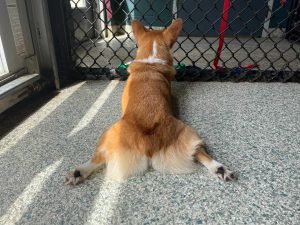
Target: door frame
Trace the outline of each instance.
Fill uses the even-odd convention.
[[[3,1],[0,1],[0,22],[1,20],[0,33],[3,50],[2,55],[2,59],[7,73],[0,76],[0,80],[5,79],[13,74],[22,74],[27,72],[27,66],[25,61],[27,57],[32,56],[34,52],[29,25],[27,18],[26,10],[26,6],[24,1],[16,0],[14,1],[7,0]],[[19,22],[21,26],[21,36],[25,52],[20,52],[18,55],[18,49],[16,49],[15,41],[15,37],[13,31],[13,27],[11,24],[13,18],[10,18],[9,9],[13,9],[15,7],[18,13],[14,15],[19,17],[18,23]]]
[[[7,109],[7,108],[20,101],[26,97],[46,89],[51,90],[60,88],[60,80],[58,75],[57,64],[54,48],[49,14],[47,0],[10,0],[12,1],[23,2],[23,9],[25,13],[19,13],[20,19],[23,15],[28,21],[29,37],[32,38],[32,51],[27,51],[25,63],[27,68],[23,71],[11,74],[4,79],[0,79],[0,113]],[[31,39],[24,37],[25,44]],[[57,0],[52,1],[57,3]]]

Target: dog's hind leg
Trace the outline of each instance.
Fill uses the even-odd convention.
[[[100,167],[105,163],[105,157],[103,152],[100,151],[99,152],[97,148],[96,152],[92,158],[88,161],[79,166],[73,171],[70,172],[67,176],[65,180],[65,183],[68,184],[75,185],[81,182],[91,175],[91,173]]]
[[[233,172],[229,170],[228,169],[227,167],[213,159],[206,151],[204,145],[200,144],[197,149],[195,155],[194,155],[196,160],[203,164],[209,171],[210,172],[217,175],[220,179],[227,181],[234,180],[235,178],[235,176]]]
[[[155,153],[152,158],[152,167],[157,170],[162,172],[177,173],[186,173],[191,172],[195,170],[195,160],[203,164],[211,173],[216,174],[220,178],[224,180],[234,180],[234,173],[227,169],[227,167],[213,159],[205,150],[203,142],[199,136],[197,131],[185,124],[180,121],[177,121],[178,127],[181,127],[179,133],[175,142],[167,148]]]
[[[73,171],[69,172],[66,178],[65,177],[65,182],[66,184],[75,185],[83,181],[89,176],[91,175],[93,171],[94,171],[106,163],[106,148],[105,143],[107,139],[106,137],[108,132],[110,132],[111,128],[105,131],[100,137],[94,154],[90,160],[77,167]]]
[[[136,134],[134,129],[125,121],[121,119],[113,126],[107,136],[107,142],[106,167],[106,178],[112,180],[118,181],[122,181],[129,177],[133,175],[140,174],[144,173],[148,167],[148,157],[139,149],[135,146]]]
[[[95,170],[105,163],[107,168],[106,169],[106,178],[114,180],[121,181],[135,174],[140,174],[147,170],[148,166],[148,159],[146,155],[138,151],[133,149],[129,142],[130,140],[134,139],[134,135],[130,137],[130,126],[122,120],[120,120],[107,130],[103,134],[100,138],[94,156],[87,162],[78,167],[73,171],[69,173],[66,179],[66,183],[74,185],[81,182],[85,179]]]
[[[234,180],[235,178],[234,173],[227,168],[226,166],[221,163],[220,163],[215,160],[206,152],[203,141],[201,139],[197,131],[187,125],[185,125],[185,129],[183,133],[181,134],[181,138],[182,140],[186,140],[186,147],[187,149],[191,149],[195,150],[193,155],[196,160],[204,165],[209,171],[210,172],[217,175],[220,179],[227,181]]]

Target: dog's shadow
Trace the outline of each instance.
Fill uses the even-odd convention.
[[[180,119],[180,115],[183,109],[180,108],[180,102],[187,96],[187,92],[184,84],[182,83],[176,82],[172,82],[171,101],[173,114],[176,118]]]
[[[173,115],[177,118],[181,120],[184,119],[180,117],[183,115],[185,110],[187,110],[182,107],[183,100],[184,102],[186,98],[187,99],[188,94],[186,86],[184,82],[172,82],[171,100],[172,105]],[[207,143],[206,138],[201,135],[204,140],[205,146],[206,151],[211,155],[214,157],[215,155],[213,149]],[[189,124],[188,121],[187,124]]]
[[[179,117],[180,112],[179,105],[178,97],[172,94],[171,96],[172,108],[173,113],[176,118],[180,118]]]

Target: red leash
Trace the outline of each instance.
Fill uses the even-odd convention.
[[[218,47],[215,59],[214,58],[214,63],[213,63],[215,68],[218,69],[222,68],[223,67],[218,65],[220,58],[220,57],[224,42],[225,31],[227,27],[228,11],[229,13],[230,4],[230,0],[224,0],[222,16],[221,24],[220,25],[220,29],[219,40]]]
[[[220,69],[224,67],[222,66],[218,66],[223,46],[225,33],[227,27],[228,17],[230,5],[230,0],[224,0],[222,16],[222,21],[221,19],[219,38],[218,47],[217,51],[216,56],[213,63],[215,68],[216,69]],[[259,66],[256,64],[249,64],[241,68],[251,69]],[[286,0],[280,0],[283,1],[288,1]]]

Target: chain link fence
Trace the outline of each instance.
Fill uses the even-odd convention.
[[[193,81],[198,80],[243,81],[300,81],[300,4],[298,0],[169,0],[162,1],[143,0],[67,0],[65,7],[65,17],[67,21],[67,29],[70,40],[70,50],[75,69],[83,76],[96,78],[104,75],[110,78],[120,77],[122,80],[127,78],[126,65],[133,60],[136,52],[136,46],[131,28],[131,20],[136,19],[142,20],[143,24],[151,29],[164,29],[175,18],[182,18],[184,23],[182,32],[174,48],[174,66],[177,70],[176,79]]]

